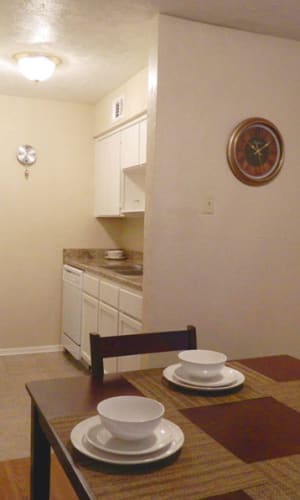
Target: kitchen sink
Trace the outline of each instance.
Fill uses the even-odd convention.
[[[136,276],[143,275],[143,271],[142,269],[140,270],[136,269],[128,270],[118,269],[120,270],[115,270],[116,273],[124,275],[132,276]]]
[[[108,270],[110,270],[122,275],[135,276],[143,275],[143,266],[140,264],[120,265],[122,264],[106,264],[101,266],[102,267]]]

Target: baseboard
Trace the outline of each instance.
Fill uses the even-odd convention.
[[[0,356],[18,355],[31,354],[41,353],[58,352],[63,351],[63,348],[64,349],[62,345],[48,345],[44,346],[38,346],[26,347],[12,348],[0,349]]]

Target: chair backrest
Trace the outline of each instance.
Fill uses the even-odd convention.
[[[104,374],[103,359],[110,357],[133,355],[137,354],[154,353],[193,349],[197,349],[196,328],[188,325],[186,330],[147,333],[102,337],[98,334],[90,333],[91,360],[91,372],[94,377],[102,378]]]

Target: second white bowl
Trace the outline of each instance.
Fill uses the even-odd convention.
[[[207,379],[218,375],[224,366],[227,360],[227,356],[223,353],[207,350],[194,349],[190,350],[183,351],[178,354],[178,357],[181,362],[184,372],[189,376],[195,378]]]
[[[97,410],[104,426],[115,436],[121,439],[128,440],[136,440],[143,439],[151,435],[163,416],[165,409],[161,403],[153,399],[139,396],[119,396],[106,399],[100,402],[97,406]]]

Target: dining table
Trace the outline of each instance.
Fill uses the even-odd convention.
[[[228,361],[226,366],[239,373],[240,383],[214,389],[201,388],[175,383],[166,373],[165,368],[153,368],[105,375],[103,379],[87,375],[27,382],[26,387],[31,399],[31,500],[45,500],[49,498],[51,449],[55,454],[79,499],[110,499],[117,500],[158,499],[198,499],[241,500],[246,499],[265,500],[300,500],[300,359],[286,354],[266,356]],[[71,435],[85,420],[97,417],[97,404],[103,399],[121,395],[135,395],[148,397],[160,401],[165,407],[164,418],[183,433],[184,439],[173,453],[162,453],[157,460],[144,460],[145,455],[138,455],[136,462],[127,459],[120,463],[90,456],[74,445]]]

